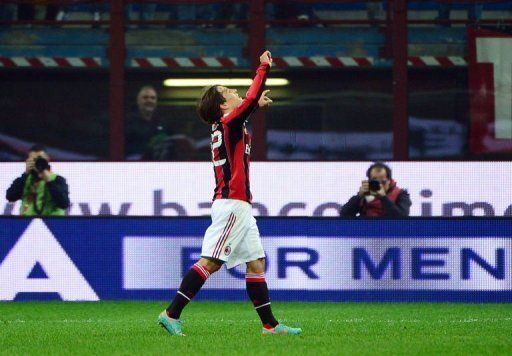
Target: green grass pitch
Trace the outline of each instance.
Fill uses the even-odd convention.
[[[110,301],[85,303],[43,302],[0,302],[0,353],[10,355],[27,355],[113,354],[136,355],[144,354],[165,355],[270,355],[375,354],[384,355],[407,354],[512,354],[512,305],[508,304],[346,303],[273,303],[274,313],[283,323],[304,328],[301,336],[261,336],[258,317],[248,302],[192,302],[182,315],[186,337],[172,337],[156,324],[157,315],[167,304],[162,302],[142,302]]]

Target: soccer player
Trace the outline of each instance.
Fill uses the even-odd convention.
[[[267,106],[273,101],[266,96],[268,90],[264,91],[265,80],[272,63],[271,52],[265,51],[260,57],[260,63],[253,82],[244,99],[239,96],[236,89],[232,89],[219,85],[214,85],[206,89],[198,104],[198,114],[203,121],[211,126],[211,146],[216,185],[214,193],[211,217],[212,223],[205,233],[202,246],[201,257],[185,275],[174,299],[168,308],[159,315],[158,321],[170,334],[183,336],[182,324],[179,319],[183,309],[198,292],[209,277],[226,263],[228,269],[246,262],[246,286],[247,292],[263,325],[261,334],[300,334],[302,329],[289,327],[278,322],[272,312],[268,289],[265,279],[265,256],[255,218],[252,215],[250,186],[249,181],[249,162],[251,146],[251,136],[247,130],[246,125],[251,113],[260,106]]]

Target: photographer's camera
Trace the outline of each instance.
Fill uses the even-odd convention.
[[[43,157],[40,156],[36,158],[34,162],[34,169],[31,170],[32,175],[36,176],[36,177],[45,170],[49,170],[50,168],[50,166],[48,160]]]

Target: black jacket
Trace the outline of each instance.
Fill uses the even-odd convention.
[[[396,202],[392,202],[387,196],[381,197],[382,205],[383,209],[385,213],[384,217],[405,217],[409,216],[410,210],[411,202],[409,194],[405,189],[397,196]],[[347,203],[341,208],[340,213],[340,217],[354,217],[361,213],[361,199],[365,199],[356,194],[355,196],[351,197]]]
[[[57,175],[56,179],[50,182],[47,182],[46,185],[49,193],[55,203],[59,208],[66,209],[70,206],[69,191],[67,183],[65,179],[61,176]],[[22,199],[23,191],[26,182],[27,174],[25,173],[20,177],[16,178],[6,192],[6,199],[10,202],[14,202],[18,200]]]

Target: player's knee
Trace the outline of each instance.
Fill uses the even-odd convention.
[[[247,273],[264,273],[265,271],[265,260],[266,259],[263,258],[247,263]]]
[[[213,273],[219,270],[222,266],[222,261],[215,260],[211,259],[201,258],[198,262],[201,266],[205,267],[210,273]]]

